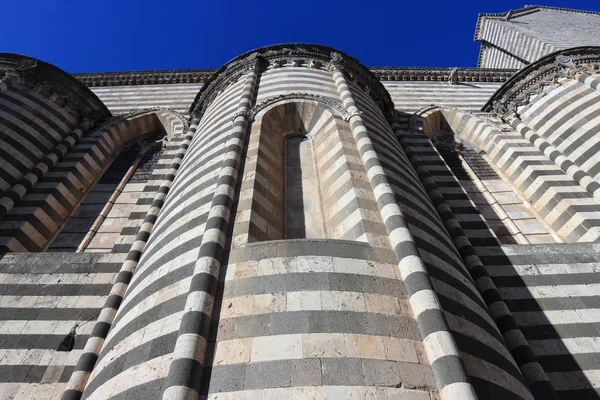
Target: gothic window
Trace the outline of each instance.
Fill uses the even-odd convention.
[[[233,230],[232,243],[234,247],[261,241],[287,239],[334,239],[368,241],[377,236],[374,226],[379,226],[380,220],[363,206],[375,201],[369,191],[363,189],[369,186],[364,168],[360,162],[355,142],[348,123],[327,106],[315,101],[299,101],[276,105],[258,114],[250,127],[248,147]]]
[[[138,141],[127,145],[113,161],[100,178],[87,193],[74,212],[64,224],[60,232],[49,246],[48,250],[58,252],[108,252],[129,249],[121,249],[118,240],[121,231],[128,226],[128,217],[137,200],[136,196],[141,195],[139,184],[148,181],[149,173],[160,156],[162,142],[156,140],[162,137],[162,132],[145,136],[145,143]]]
[[[306,136],[295,135],[286,137],[285,142],[285,230],[287,239],[304,238],[324,238],[323,221],[319,188],[318,173],[315,163],[315,158],[312,139]]]

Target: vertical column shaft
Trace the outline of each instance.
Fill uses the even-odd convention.
[[[390,243],[398,260],[400,272],[409,296],[409,300],[421,334],[424,346],[443,400],[473,400],[477,398],[473,387],[468,381],[467,374],[458,349],[441,308],[437,295],[433,289],[429,277],[404,217],[378,158],[367,130],[343,73],[336,64],[332,63],[333,78],[344,107],[349,114],[349,123],[374,194],[389,236]]]
[[[118,309],[145,247],[177,172],[180,167],[186,152],[196,132],[198,121],[193,121],[189,128],[176,156],[172,162],[168,171],[156,194],[133,244],[118,274],[114,284],[99,315],[91,334],[84,348],[83,353],[79,360],[63,394],[62,400],[79,400],[82,395],[93,368],[116,315]]]
[[[222,259],[225,249],[227,232],[231,218],[231,210],[241,165],[248,123],[248,114],[252,106],[259,76],[259,62],[256,58],[246,76],[244,86],[237,110],[233,117],[233,123],[231,135],[220,171],[214,196],[212,201],[193,274],[175,347],[173,360],[169,372],[167,386],[162,399],[184,399],[195,398],[200,390],[201,380],[206,353],[208,337]]]
[[[578,81],[583,84],[593,89],[598,90],[600,91],[600,78],[596,76],[591,75],[590,73],[584,72],[578,77]]]

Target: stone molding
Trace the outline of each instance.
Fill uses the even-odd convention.
[[[393,108],[393,103],[388,93],[378,79],[373,73],[354,58],[331,47],[315,44],[290,43],[263,47],[240,55],[217,70],[204,84],[191,106],[190,113],[199,118],[206,108],[219,93],[242,76],[245,71],[256,66],[261,70],[290,67],[302,67],[313,69],[329,70],[333,63],[339,66],[349,77],[353,81],[368,92],[378,106],[383,110]]]
[[[183,70],[160,70],[113,72],[76,73],[72,75],[88,87],[117,86],[128,86],[166,84],[205,83],[217,69],[185,69]],[[506,69],[423,67],[406,67],[376,66],[367,68],[381,81],[436,81],[445,82],[449,81],[452,70],[456,69],[455,78],[457,82],[505,82],[518,70]],[[297,64],[291,66],[299,66]]]
[[[204,83],[217,69],[182,69],[180,70],[151,70],[141,71],[107,72],[74,73],[73,76],[88,87],[115,86],[144,85],[161,84]]]
[[[264,109],[269,106],[285,100],[295,100],[299,99],[319,102],[333,109],[347,121],[350,116],[346,111],[340,102],[332,98],[308,93],[291,93],[271,97],[253,107],[250,111],[248,115],[250,121],[253,121],[257,115]]]
[[[104,133],[106,131],[123,123],[146,114],[167,114],[177,119],[183,125],[183,131],[187,131],[189,129],[190,123],[187,118],[178,112],[168,108],[162,107],[151,107],[124,114],[109,117],[100,121],[89,136],[97,136]]]
[[[16,86],[21,90],[28,90],[38,92],[62,108],[72,109],[79,112],[81,120],[88,118],[96,120],[110,116],[110,112],[97,96],[81,82],[69,74],[52,65],[37,59],[13,53],[0,53],[0,81],[11,86]]]
[[[558,51],[548,55],[518,72],[501,87],[497,91],[481,109],[485,112],[495,112],[502,115],[512,112],[516,113],[517,108],[528,103],[531,96],[542,93],[545,87],[558,83],[559,78],[568,78],[572,79],[584,72],[597,73],[600,68],[600,47],[594,46],[584,46]]]
[[[474,82],[505,82],[518,70],[508,69],[467,68],[438,67],[370,67],[371,72],[378,77],[380,81],[426,81],[452,82],[455,84]]]

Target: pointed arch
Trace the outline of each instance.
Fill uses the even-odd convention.
[[[369,241],[369,234],[384,228],[379,217],[374,222],[372,213],[365,209],[365,202],[375,202],[361,186],[362,178],[366,172],[358,159],[358,153],[349,125],[335,108],[314,99],[286,99],[268,104],[258,112],[251,127],[243,181],[233,234],[233,246],[240,246],[250,242],[284,239],[315,238]]]
[[[577,206],[582,204],[600,210],[597,200],[583,187],[519,132],[498,118],[491,115],[481,116],[455,109],[435,106],[430,106],[416,113],[411,120],[411,129],[425,134],[435,141],[440,133],[445,133],[459,140],[457,146],[468,151],[472,149],[477,157],[483,159],[503,180],[497,181],[505,183],[504,187],[520,196],[525,202],[523,206],[514,196],[510,195],[515,207],[501,207],[499,218],[506,217],[502,212],[506,211],[508,217],[525,237],[531,234],[532,243],[536,242],[536,235],[550,234],[556,240],[570,242],[582,242],[596,240],[600,235],[597,220],[593,213],[582,213]],[[525,210],[537,218],[542,227],[538,224],[521,222],[517,217],[511,218],[511,213],[517,214]],[[491,193],[494,199],[502,196]],[[543,236],[545,242],[550,240],[547,236]]]
[[[145,139],[150,138],[154,140],[165,136],[168,140],[182,134],[188,124],[182,116],[172,111],[163,109],[151,109],[115,118],[86,135],[44,176],[33,186],[32,191],[22,198],[0,223],[0,231],[4,234],[0,239],[0,249],[6,251],[42,251],[48,248],[70,222],[75,223],[76,213],[82,211],[82,206],[90,192],[118,157],[128,148],[143,146]],[[87,222],[95,221],[105,205],[98,203],[86,215]],[[35,213],[24,213],[33,200],[39,205]],[[81,235],[73,235],[72,244],[76,242]],[[104,200],[110,199],[110,195],[105,194]]]

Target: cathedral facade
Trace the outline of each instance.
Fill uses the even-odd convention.
[[[317,44],[282,44],[252,50],[215,69],[69,74],[38,59],[0,52],[0,399],[376,399],[380,400],[599,399],[600,390],[600,13],[529,5],[503,14],[480,14],[474,38],[482,43],[477,68],[367,67],[340,50]]]

